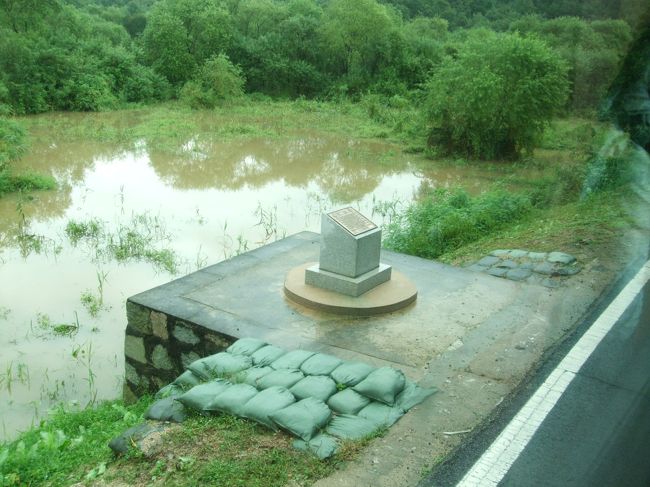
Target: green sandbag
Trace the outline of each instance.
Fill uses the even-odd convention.
[[[238,416],[241,416],[242,410],[245,404],[256,395],[260,392],[253,386],[246,384],[233,384],[233,385],[220,394],[216,396],[213,400],[205,409],[208,411],[218,411]]]
[[[279,358],[287,352],[281,348],[270,345],[268,345],[259,349],[251,355],[252,360],[254,365],[262,367],[267,366]]]
[[[347,362],[342,364],[335,369],[330,374],[337,384],[345,385],[350,387],[354,386],[366,378],[369,374],[375,370],[375,368],[365,363],[359,362]]]
[[[358,412],[358,416],[366,419],[372,422],[381,428],[387,428],[391,426],[396,422],[404,415],[404,411],[399,406],[388,406],[382,403],[375,401],[373,401]]]
[[[195,361],[190,364],[188,368],[196,375],[207,380],[219,377],[222,377],[234,374],[252,366],[252,359],[244,355],[235,355],[225,352],[221,352]]]
[[[264,341],[254,338],[248,337],[246,338],[242,338],[233,343],[231,346],[226,349],[227,352],[238,355],[251,355],[258,350],[268,344]]]
[[[244,370],[237,374],[232,378],[233,382],[245,383],[250,385],[256,387],[258,386],[257,381],[262,377],[274,371],[271,367],[265,366],[267,367],[252,367]]]
[[[185,390],[188,390],[197,385],[205,381],[205,380],[195,374],[191,370],[187,370],[184,372],[171,383],[181,387]]]
[[[217,395],[223,392],[232,385],[230,382],[220,379],[216,379],[196,386],[177,398],[184,406],[197,411],[205,411],[205,409],[213,400]]]
[[[271,387],[262,391],[253,397],[246,403],[242,409],[242,416],[255,421],[277,431],[277,426],[269,416],[274,413],[286,407],[295,402],[295,398],[286,388],[280,387]]]
[[[364,407],[370,403],[370,399],[362,395],[351,389],[345,389],[330,397],[330,398],[327,402],[328,406],[337,413],[346,414],[355,414]]]
[[[357,440],[365,438],[376,432],[379,428],[376,424],[366,419],[353,415],[344,414],[333,417],[326,429],[326,433],[345,440]]]
[[[285,430],[306,441],[308,441],[321,429],[326,425],[331,416],[331,411],[323,401],[313,398],[306,398],[276,412],[269,415],[272,420],[280,427]]]
[[[308,351],[302,350],[294,350],[287,353],[280,357],[269,365],[273,368],[277,370],[282,369],[299,369],[302,364],[309,358],[315,354],[315,352]]]
[[[417,385],[410,380],[406,380],[405,386],[401,393],[396,397],[395,405],[406,412],[416,405],[420,403],[429,396],[433,394],[438,390],[434,387],[430,388],[423,388]]]
[[[313,453],[320,459],[326,459],[335,454],[339,446],[337,440],[333,437],[326,434],[319,434],[307,442],[303,440],[295,440],[293,443],[293,447],[299,450]]]
[[[275,370],[272,372],[265,375],[257,380],[257,387],[260,389],[266,389],[270,387],[280,386],[288,389],[304,378],[304,374],[298,370],[293,370],[283,369],[281,370]]]
[[[179,385],[172,383],[165,386],[158,391],[155,395],[155,399],[160,399],[172,397],[176,397],[181,395],[187,390]]]
[[[306,375],[328,375],[335,369],[342,364],[342,360],[337,357],[327,354],[317,353],[308,359],[300,366],[300,370]]]
[[[150,406],[145,413],[145,418],[161,421],[168,421],[180,423],[184,421],[187,415],[183,404],[175,400],[175,397],[167,397],[157,401]]]
[[[326,402],[331,396],[337,392],[336,384],[330,377],[324,376],[307,376],[289,389],[297,399],[304,399],[308,397],[313,397]]]
[[[405,378],[402,372],[390,367],[382,367],[372,372],[362,381],[353,387],[354,390],[367,397],[386,404],[390,406],[394,405],[396,397],[404,388],[405,382]]]

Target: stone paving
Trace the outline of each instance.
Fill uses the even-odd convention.
[[[574,256],[561,252],[536,252],[517,249],[500,249],[492,252],[478,261],[468,266],[468,269],[479,272],[483,272],[493,276],[508,279],[514,281],[524,281],[530,283],[539,284],[551,288],[559,287],[564,279],[580,272],[581,267]]]

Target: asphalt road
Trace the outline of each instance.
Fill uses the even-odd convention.
[[[612,329],[597,347],[500,482],[499,486],[533,487],[560,486],[565,487],[600,486],[650,487],[650,283],[647,283]],[[559,349],[536,379],[522,391],[492,424],[466,444],[456,455],[421,482],[420,487],[441,486],[454,486],[515,414],[566,351]]]

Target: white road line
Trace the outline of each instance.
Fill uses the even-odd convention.
[[[648,261],[628,283],[607,308],[596,320],[549,376],[462,479],[456,487],[488,487],[498,485],[530,440],[545,418],[555,405],[584,363],[639,293],[650,278],[650,261]]]

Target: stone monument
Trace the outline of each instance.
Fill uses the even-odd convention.
[[[292,301],[304,306],[332,313],[361,316],[365,316],[391,312],[405,307],[414,302],[417,296],[417,289],[410,280],[387,264],[380,262],[381,244],[381,229],[371,221],[353,208],[349,207],[322,214],[319,262],[309,262],[291,269],[287,275],[284,287],[285,295]],[[388,257],[393,254],[387,251]]]
[[[321,215],[321,238],[319,263],[305,270],[305,283],[317,287],[356,297],[391,279],[391,266],[380,263],[381,229],[355,209],[349,207]]]

